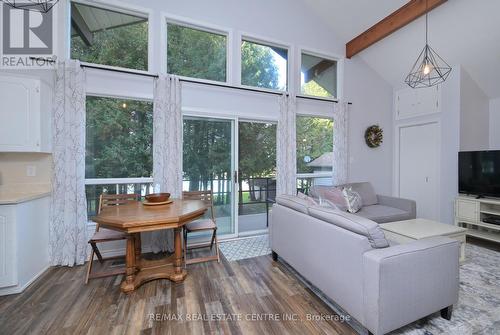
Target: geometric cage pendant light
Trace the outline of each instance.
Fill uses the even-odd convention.
[[[426,42],[425,46],[419,55],[410,72],[405,79],[405,83],[414,88],[430,87],[436,85],[445,81],[451,72],[452,68],[438,55],[436,51],[431,48],[428,43],[428,15],[426,12]],[[427,0],[426,5],[427,7]]]
[[[26,10],[35,11],[43,13],[47,13],[56,5],[59,0],[2,0],[7,4],[14,8]]]

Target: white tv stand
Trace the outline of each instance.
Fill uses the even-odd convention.
[[[483,222],[483,218],[490,217],[500,218],[500,199],[484,198],[477,198],[470,196],[461,195],[455,199],[455,225],[466,228],[469,228],[465,235],[500,243],[500,225]]]

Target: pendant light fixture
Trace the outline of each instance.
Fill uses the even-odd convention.
[[[26,10],[35,11],[43,13],[47,13],[56,5],[59,0],[2,0],[7,4],[14,8]]]
[[[428,45],[428,1],[426,0],[426,43],[413,66],[411,71],[405,79],[405,83],[414,88],[430,87],[436,85],[445,81],[449,75],[452,69],[437,53],[437,52]]]

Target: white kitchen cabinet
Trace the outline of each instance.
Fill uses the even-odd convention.
[[[10,75],[0,75],[0,152],[51,152],[50,128],[51,122],[51,98],[52,94],[49,85],[39,79],[34,78]]]
[[[26,288],[37,278],[47,270],[49,266],[48,244],[49,232],[49,216],[50,196],[44,196],[44,197],[14,204],[0,205],[0,296],[9,294],[20,293]]]
[[[433,87],[416,89],[406,88],[395,92],[395,104],[396,118],[397,120],[421,116],[440,112],[440,86],[438,85]]]

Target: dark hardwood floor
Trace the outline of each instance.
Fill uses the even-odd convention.
[[[220,264],[213,262],[188,266],[189,275],[183,283],[173,284],[166,280],[153,281],[145,284],[132,294],[126,295],[120,292],[121,276],[91,280],[88,285],[84,285],[85,267],[68,268],[64,267],[52,268],[20,295],[0,297],[0,334],[180,334],[343,334],[356,334],[347,324],[334,320],[308,320],[308,315],[334,317],[334,312],[301,283],[280,263],[273,263],[270,255],[236,262],[227,262],[223,256]],[[256,321],[252,318],[263,318],[268,320]]]

